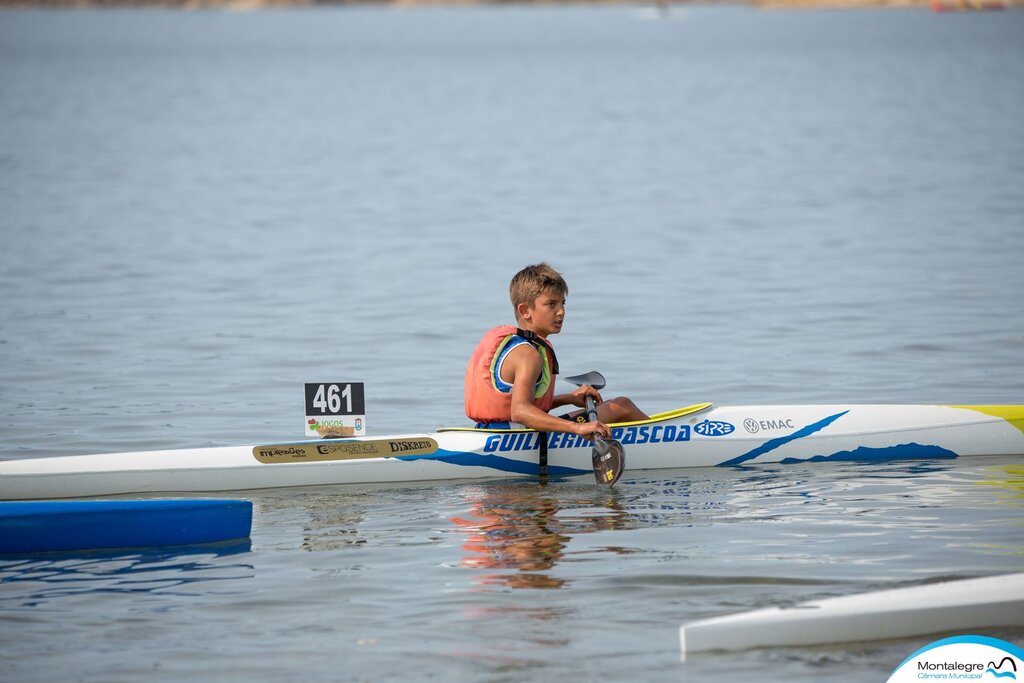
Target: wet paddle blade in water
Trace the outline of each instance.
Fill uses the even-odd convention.
[[[610,486],[616,483],[620,478],[624,468],[624,453],[622,445],[617,441],[613,440],[595,439],[595,444],[592,453],[592,462],[597,483]]]

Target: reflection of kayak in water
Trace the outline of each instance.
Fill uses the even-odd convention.
[[[538,477],[539,434],[529,429],[496,430],[455,427],[429,433],[293,442],[263,445],[20,459],[0,462],[0,499],[60,498],[150,492],[226,491],[298,486],[405,482],[502,477]],[[613,425],[613,436],[625,447],[627,471],[777,463],[954,458],[966,456],[1024,454],[1024,406],[834,405],[717,407],[707,403],[658,414],[644,421]],[[548,436],[548,472],[552,476],[592,476],[592,443],[575,435],[558,433]]]

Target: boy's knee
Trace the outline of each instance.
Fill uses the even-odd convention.
[[[638,410],[630,398],[620,396],[612,399],[605,403],[610,403],[613,407],[614,414],[616,418],[624,419],[633,415]]]
[[[627,397],[619,396],[604,402],[611,407],[610,412],[612,416],[609,421],[614,422],[626,422],[646,419],[647,415],[636,406],[632,400]]]

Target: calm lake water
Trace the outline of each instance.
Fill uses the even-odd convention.
[[[565,374],[597,369],[649,412],[707,400],[732,404],[846,402],[1024,403],[1024,11],[937,16],[927,11],[762,12],[741,8],[560,8],[350,9],[248,12],[1,11],[0,28],[0,458],[262,442],[302,436],[304,381],[365,381],[369,433],[420,431],[462,422],[461,381],[465,360],[483,329],[510,320],[507,281],[521,265],[547,259],[571,284],[566,329],[555,340]],[[678,659],[677,628],[685,620],[931,580],[1024,570],[1024,457],[935,463],[803,465],[628,474],[612,492],[578,481],[258,491],[251,546],[0,560],[0,679],[14,681],[421,681],[883,680],[911,652],[934,638]]]

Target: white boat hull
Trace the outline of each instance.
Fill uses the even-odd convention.
[[[134,493],[227,491],[317,485],[382,483],[502,477],[537,477],[539,435],[529,430],[485,430],[454,428],[425,433],[298,442],[280,444],[20,459],[0,462],[0,500],[79,497]],[[753,465],[774,462],[956,458],[980,455],[1024,455],[1024,406],[835,405],[715,407],[703,404],[653,416],[647,421],[614,426],[613,435],[624,444],[627,472],[688,467]],[[550,476],[592,475],[590,442],[571,435],[551,434],[547,469]]]
[[[786,608],[772,607],[693,622],[680,627],[681,658],[701,652],[746,650],[751,648],[808,646],[825,644],[892,639],[949,632],[969,632],[975,629],[1024,626],[1024,573],[930,584],[808,602]]]

